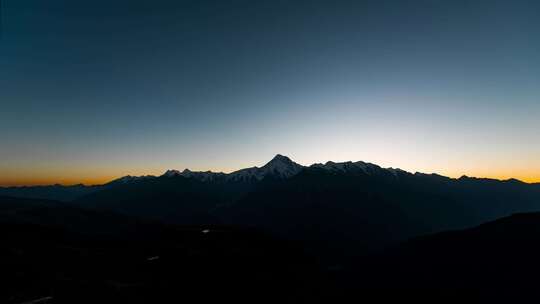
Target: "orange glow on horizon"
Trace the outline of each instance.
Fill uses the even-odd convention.
[[[102,185],[119,177],[95,177],[97,178],[83,179],[76,179],[62,178],[58,179],[50,178],[40,178],[38,179],[34,178],[22,179],[24,178],[16,179],[0,179],[0,186],[7,187],[32,186],[40,186],[53,185],[58,184],[67,186],[68,185],[72,185],[83,184],[87,186],[98,185]]]
[[[17,178],[0,178],[0,186],[5,187],[33,186],[56,185],[54,184],[69,185],[83,184],[87,186],[97,185],[101,185],[126,175],[118,174],[107,174],[107,175],[85,178],[63,177],[24,177],[20,176]],[[454,172],[433,172],[435,173],[453,178],[458,178],[464,175],[471,177],[496,179],[501,180],[507,180],[513,178],[528,183],[540,183],[540,174],[529,174],[532,172],[523,172],[505,173],[499,172],[491,174],[487,174],[479,172],[473,173],[464,173],[462,174]],[[153,175],[158,176],[163,173],[154,174],[130,174],[133,175]],[[230,172],[235,170],[228,170],[225,172]],[[433,173],[431,172],[423,172],[426,173]]]

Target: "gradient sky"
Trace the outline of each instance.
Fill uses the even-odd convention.
[[[515,177],[530,182],[540,181],[540,1],[462,1],[458,0],[388,1],[251,1],[29,0],[1,0],[2,17],[0,63],[0,185],[63,183],[100,183],[122,175],[160,174],[169,168],[226,171],[265,163],[278,152],[302,164],[328,161],[362,160],[410,171],[434,172],[454,177],[462,175],[501,178]]]

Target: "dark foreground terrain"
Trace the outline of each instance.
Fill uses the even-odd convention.
[[[4,198],[0,210],[0,274],[1,284],[0,303],[210,303],[214,302],[257,303],[322,303],[379,302],[384,300],[429,303],[450,303],[467,300],[506,302],[538,299],[537,289],[540,261],[540,213],[517,214],[467,230],[447,232],[415,238],[376,254],[359,256],[353,264],[329,266],[321,261],[318,251],[305,250],[302,242],[281,240],[260,230],[218,225],[184,226],[168,225],[138,220],[116,214],[85,210],[50,201]]]
[[[243,303],[254,301],[266,303],[285,302],[312,302],[318,299],[320,274],[312,260],[302,255],[300,250],[256,232],[214,227],[196,227],[168,228],[151,232],[141,237],[128,238],[85,236],[74,234],[55,228],[24,225],[1,225],[0,229],[3,242],[1,248],[2,287],[7,288],[0,298],[0,303],[20,303],[40,299],[50,299],[48,303],[179,303],[187,301],[191,303],[206,303],[213,300],[230,299]]]
[[[380,299],[392,299],[407,298],[426,303],[435,303],[446,302],[451,303],[474,300],[489,303],[496,302],[505,303],[536,302],[540,297],[538,285],[540,281],[540,213],[524,213],[510,216],[466,230],[444,232],[412,239],[383,253],[364,260],[359,260],[357,265],[341,274],[346,290],[355,291],[362,285],[366,296],[376,296]],[[378,292],[382,290],[391,292]]]
[[[324,285],[314,259],[303,254],[301,249],[287,242],[277,240],[257,231],[211,226],[166,226],[154,223],[144,223],[111,214],[104,214],[57,205],[48,206],[49,202],[3,198],[3,207],[0,211],[0,270],[1,286],[0,303],[206,303],[217,300],[232,299],[239,303],[260,302],[266,303],[285,302],[315,302],[323,296],[317,288]],[[100,226],[106,226],[110,232],[103,232]]]

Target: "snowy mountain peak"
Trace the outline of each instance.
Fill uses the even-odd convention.
[[[162,176],[168,177],[172,177],[181,175],[181,172],[177,170],[167,170]]]
[[[333,172],[361,172],[366,174],[370,174],[377,171],[382,169],[378,166],[373,164],[360,161],[356,162],[349,161],[345,162],[337,162],[329,161],[324,164],[315,164],[310,167],[312,167],[327,170]]]
[[[269,163],[276,162],[293,163],[293,161],[288,157],[280,154],[276,154]]]
[[[306,167],[292,161],[289,157],[277,153],[271,160],[261,167],[252,167],[238,170],[228,174],[222,173],[216,173],[209,171],[203,172],[186,169],[182,171],[174,170],[169,170],[162,176],[169,177],[180,176],[197,179],[201,181],[239,181],[244,182],[259,181],[267,177],[283,179],[291,177],[297,174]],[[374,164],[360,161],[354,162],[350,161],[342,162],[337,162],[329,161],[323,164],[320,163],[311,165],[310,167],[321,169],[336,173],[365,174],[370,175],[391,174],[397,178],[405,172],[403,170],[390,168],[384,169]]]
[[[294,162],[289,158],[283,155],[277,154],[273,159],[261,168],[265,175],[268,174],[274,174],[280,177],[289,177],[296,174],[302,170],[303,166],[298,164]]]
[[[168,170],[161,176],[166,177],[173,177],[180,176],[188,178],[193,178],[197,179],[201,181],[212,181],[216,179],[226,175],[226,174],[220,172],[218,173],[210,171],[203,172],[201,171],[190,171],[192,170],[186,168],[182,171],[176,170]]]
[[[302,167],[300,165],[294,162],[289,158],[286,156],[282,156],[284,155],[277,154],[275,157],[262,167],[263,168],[267,167],[278,168],[291,167],[298,166]]]
[[[228,176],[231,180],[242,181],[257,180],[261,180],[267,176],[271,176],[281,178],[287,178],[297,174],[301,171],[304,167],[292,161],[289,157],[278,154],[262,167],[254,167],[240,170],[232,173]]]

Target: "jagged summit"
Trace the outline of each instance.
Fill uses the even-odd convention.
[[[177,170],[167,170],[162,176],[166,177],[170,177],[179,176],[183,173]]]
[[[218,173],[210,171],[190,171],[192,170],[186,168],[182,171],[176,170],[168,170],[161,176],[164,177],[171,177],[180,176],[188,178],[193,178],[197,179],[201,181],[211,181],[216,180],[214,179],[227,175],[221,172]]]
[[[292,170],[293,171],[299,171],[297,170],[303,168],[303,166],[296,163],[289,158],[289,157],[281,155],[282,154],[277,154],[274,158],[262,167],[261,169],[266,169],[272,171],[279,171],[279,172]]]
[[[287,163],[295,163],[288,157],[280,154],[276,154],[269,162],[270,163],[278,162]]]
[[[360,171],[367,174],[370,174],[379,170],[385,170],[380,167],[374,164],[364,162],[360,161],[356,162],[349,161],[345,162],[337,162],[329,161],[324,164],[319,163],[311,165],[310,167],[323,169],[328,170],[334,172],[347,172]]]
[[[210,171],[202,172],[193,171],[186,169],[182,171],[174,170],[168,170],[163,176],[169,177],[176,176],[192,177],[204,181],[213,181],[217,179],[228,181],[240,181],[245,182],[262,180],[266,177],[280,178],[281,179],[292,177],[307,167],[306,167],[295,162],[285,155],[280,154],[276,154],[271,160],[261,167],[257,166],[241,169],[228,174],[222,173],[215,173]],[[316,168],[326,170],[337,173],[361,173],[370,175],[380,173],[390,173],[397,177],[401,173],[406,172],[399,169],[384,169],[374,164],[361,161],[354,162],[350,161],[344,162],[337,162],[329,161],[323,164],[320,163],[309,166],[309,168]]]
[[[107,183],[107,185],[114,185],[127,184],[143,180],[147,180],[150,179],[155,178],[155,176],[149,175],[139,176],[135,176],[127,175]]]
[[[282,179],[289,178],[296,175],[306,168],[313,168],[325,170],[338,174],[342,173],[375,175],[386,174],[391,174],[397,178],[401,175],[409,173],[400,169],[389,168],[385,169],[377,165],[361,161],[353,162],[352,161],[340,162],[327,161],[325,164],[317,163],[307,167],[296,163],[287,156],[280,154],[276,154],[272,159],[261,167],[256,166],[242,169],[227,174],[222,172],[202,171],[192,171],[187,168],[182,171],[178,170],[168,170],[160,177],[175,177],[179,176],[189,178],[193,178],[201,181],[208,182],[212,181],[253,182],[260,181],[267,177]],[[108,184],[125,184],[145,179],[154,178],[154,176],[126,176],[113,181]]]
[[[271,173],[279,175],[281,177],[289,177],[298,173],[305,167],[292,161],[289,157],[281,155],[282,154],[277,154],[272,160],[262,167],[266,174]]]
[[[289,157],[278,154],[262,167],[253,167],[240,170],[234,172],[228,175],[229,180],[238,181],[261,180],[266,177],[269,176],[280,178],[287,178],[297,174],[301,171],[304,167],[292,161]]]

